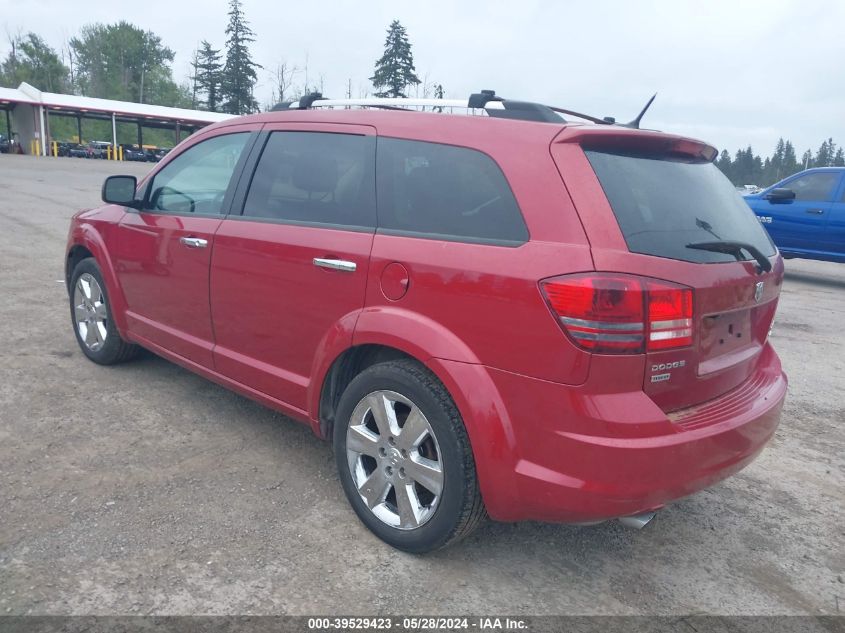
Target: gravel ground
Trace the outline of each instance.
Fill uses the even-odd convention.
[[[387,613],[658,614],[836,614],[845,609],[845,469],[845,345],[840,327],[845,319],[845,265],[790,260],[773,338],[792,382],[780,429],[765,453],[742,473],[711,489],[671,505],[641,532],[613,523],[593,527],[490,523],[460,545],[422,558],[401,554],[382,544],[358,522],[342,494],[328,447],[306,428],[149,354],[136,362],[113,368],[98,367],[84,358],[72,336],[62,275],[68,217],[80,207],[96,205],[103,176],[113,173],[144,173],[150,165],[74,159],[44,159],[1,155],[0,166],[0,322],[8,335],[0,352],[0,614],[362,614]]]

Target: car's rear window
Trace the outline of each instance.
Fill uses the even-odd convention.
[[[711,163],[689,162],[673,157],[657,157],[604,151],[586,150],[586,154],[600,182],[613,210],[630,251],[638,253],[687,261],[705,263],[731,261],[736,259],[730,254],[690,248],[688,244],[707,242],[734,241],[749,244],[768,256],[775,254],[775,247],[751,210],[725,176]],[[751,260],[751,255],[743,250],[743,256]]]

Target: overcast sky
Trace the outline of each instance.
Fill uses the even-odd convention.
[[[351,77],[354,97],[369,89],[374,62],[382,53],[386,26],[396,18],[407,28],[419,77],[444,84],[447,97],[461,97],[487,87],[509,98],[538,101],[622,120],[631,119],[654,91],[659,95],[645,121],[645,126],[691,135],[732,151],[750,143],[758,153],[770,154],[779,135],[793,140],[799,155],[810,146],[815,150],[828,135],[845,146],[845,0],[635,0],[519,0],[453,1],[351,0],[296,2],[289,0],[243,0],[243,9],[256,35],[252,55],[261,66],[256,96],[262,105],[271,99],[271,72],[281,60],[308,70],[311,85],[323,75],[325,94],[341,98]],[[126,20],[156,32],[176,53],[174,76],[180,83],[187,78],[191,53],[203,38],[222,48],[227,20],[227,0],[180,2],[176,0],[0,0],[0,25],[9,33],[36,31],[57,49],[86,23]],[[9,45],[0,48],[5,57]],[[304,82],[304,72],[295,81]]]

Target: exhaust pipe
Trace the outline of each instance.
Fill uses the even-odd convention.
[[[636,515],[621,517],[618,520],[621,524],[627,527],[637,529],[637,530],[641,529],[655,517],[657,511],[648,511]]]

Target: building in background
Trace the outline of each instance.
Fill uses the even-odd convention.
[[[0,87],[0,130],[4,129],[9,138],[18,140],[25,153],[35,153],[45,156],[49,154],[51,142],[65,140],[51,137],[49,120],[53,117],[69,117],[76,120],[77,140],[82,143],[82,120],[111,121],[111,139],[98,139],[108,141],[117,148],[117,124],[129,123],[137,125],[137,143],[139,147],[144,145],[143,132],[145,128],[174,130],[176,142],[200,128],[233,117],[228,114],[72,95],[43,92],[25,82],[17,88]]]

